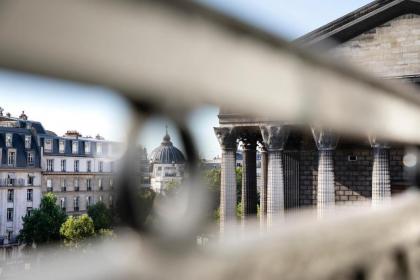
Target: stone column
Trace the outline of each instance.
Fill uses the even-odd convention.
[[[373,159],[372,182],[372,207],[376,208],[389,203],[391,199],[391,186],[390,182],[389,159],[389,146],[384,143],[380,143],[374,138],[369,138],[370,142],[373,149]]]
[[[319,153],[318,170],[317,193],[317,209],[318,217],[321,218],[328,213],[333,211],[335,204],[335,187],[334,164],[334,151],[337,145],[338,137],[330,131],[325,129],[314,129],[313,127],[312,131]]]
[[[256,216],[257,212],[257,188],[256,165],[256,139],[253,135],[242,138],[243,146],[242,188],[242,198],[241,202],[242,206],[242,220],[244,226],[246,221],[249,216]]]
[[[236,222],[236,175],[235,171],[236,167],[236,148],[237,150],[236,136],[233,128],[223,127],[218,128],[213,128],[220,144],[222,152],[221,165],[221,179],[220,202],[220,232],[222,237],[225,232],[229,231],[228,226],[235,228]]]
[[[268,168],[267,181],[267,229],[270,229],[275,221],[284,215],[284,173],[282,159],[282,152],[289,133],[288,127],[284,126],[260,126],[262,136],[266,145],[268,152]]]
[[[267,203],[267,185],[268,163],[268,153],[264,143],[261,146],[261,172],[260,177],[261,175],[260,204],[260,209],[259,213],[260,217],[260,227],[262,231],[265,231],[266,227],[266,223]]]

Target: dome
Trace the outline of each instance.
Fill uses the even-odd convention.
[[[160,146],[156,148],[151,152],[150,159],[152,163],[171,164],[173,163],[177,164],[181,164],[185,163],[185,158],[183,154],[179,149],[174,146],[170,140],[170,137],[167,131],[166,134],[163,138],[163,140]]]

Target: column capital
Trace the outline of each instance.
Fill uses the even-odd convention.
[[[370,144],[372,148],[385,149],[389,149],[390,147],[390,146],[387,142],[380,140],[377,139],[377,137],[370,135],[368,137]]]
[[[249,134],[245,135],[240,138],[242,143],[242,146],[243,150],[256,150],[257,144],[257,137],[254,135]]]
[[[267,150],[272,151],[279,150],[283,150],[285,144],[287,140],[289,133],[289,127],[284,125],[280,126],[271,125],[268,125],[264,126],[260,126],[260,128],[263,140],[267,149]]]
[[[328,129],[316,128],[312,128],[312,133],[318,150],[333,150],[335,149],[337,145],[338,139],[339,138],[335,133]]]
[[[222,149],[225,150],[236,150],[237,148],[237,144],[236,139],[237,141],[237,136],[234,128],[232,127],[214,127],[214,131],[217,138]]]

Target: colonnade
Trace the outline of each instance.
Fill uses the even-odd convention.
[[[260,222],[262,227],[270,229],[275,221],[280,219],[284,214],[284,168],[282,158],[283,150],[289,135],[290,127],[285,125],[265,125],[260,127],[258,137],[250,133],[239,133],[236,127],[215,127],[215,133],[219,141],[222,150],[221,175],[220,220],[220,230],[223,234],[229,225],[234,225],[236,221],[236,172],[236,154],[238,142],[242,143],[243,150],[242,199],[242,225],[246,226],[248,218],[257,214],[257,200],[256,149],[259,143],[261,150],[261,179],[260,202]],[[330,130],[313,128],[312,133],[318,152],[317,209],[318,217],[322,217],[334,210],[335,200],[334,152],[339,138]],[[370,137],[370,142],[373,149],[372,190],[372,206],[376,207],[389,201],[391,194],[389,164],[389,146]]]

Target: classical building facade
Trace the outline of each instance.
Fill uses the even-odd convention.
[[[2,248],[16,245],[16,238],[22,226],[22,218],[34,209],[39,207],[41,196],[41,155],[40,150],[37,144],[37,133],[42,132],[42,128],[39,123],[33,122],[27,122],[27,118],[24,113],[18,118],[14,118],[2,115],[4,110],[0,109],[0,244]]]
[[[151,178],[151,188],[155,191],[159,193],[165,190],[165,188],[168,184],[173,183],[177,184],[181,183],[184,177],[185,165],[185,158],[182,152],[178,148],[174,146],[167,131],[166,134],[163,138],[161,145],[153,150],[150,156]]]
[[[122,144],[103,140],[101,137],[91,138],[82,137],[76,132],[69,132],[61,138],[51,131],[45,130],[40,122],[29,120],[23,112],[18,118],[3,114],[3,109],[0,108],[0,248],[12,249],[17,243],[16,238],[23,225],[22,218],[34,209],[39,208],[42,195],[48,192],[53,192],[58,198],[57,204],[61,206],[67,214],[76,215],[86,212],[87,207],[101,201],[109,206],[113,206],[113,178],[115,165],[118,159],[117,155]],[[6,250],[1,250],[0,259],[4,257]],[[14,254],[18,252],[15,250],[10,250]]]
[[[284,124],[251,118],[221,109],[219,116],[220,127],[214,129],[222,149],[221,206],[221,233],[225,231],[227,225],[235,220],[236,195],[235,172],[236,152],[239,142],[243,149],[243,171],[242,192],[243,222],[257,213],[257,203],[260,207],[260,219],[268,228],[289,209],[308,206],[317,208],[318,216],[322,217],[334,209],[335,205],[357,204],[361,202],[371,203],[374,207],[387,203],[393,194],[404,190],[408,185],[403,173],[403,163],[404,149],[396,145],[392,145],[368,136],[364,139],[351,140],[340,137],[329,130],[295,124]],[[328,55],[337,59],[348,61],[382,78],[403,80],[418,83],[420,75],[420,4],[416,1],[385,0],[373,2],[298,39],[296,43],[308,47],[326,45]],[[257,191],[256,161],[257,147],[261,152],[261,172],[262,184],[261,191]]]
[[[61,208],[69,214],[78,215],[86,212],[88,207],[98,202],[103,202],[108,206],[112,206],[114,201],[112,193],[114,186],[114,173],[116,158],[114,152],[118,147],[117,143],[106,141],[100,137],[92,138],[88,138],[82,137],[77,131],[68,131],[65,135],[60,137],[51,132],[39,136],[41,155],[42,181],[42,193],[52,192],[56,195]]]

